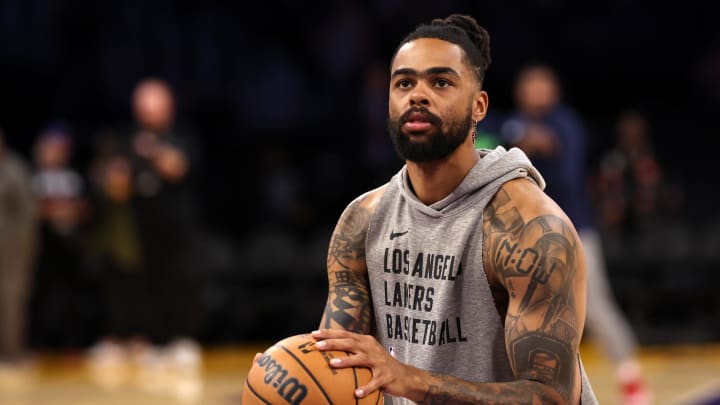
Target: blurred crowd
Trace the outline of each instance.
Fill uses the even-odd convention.
[[[194,171],[198,169],[198,149],[193,146],[193,135],[179,126],[175,119],[175,98],[169,85],[162,80],[150,78],[140,82],[133,91],[132,104],[135,119],[132,126],[98,134],[95,154],[87,168],[81,169],[73,164],[74,133],[69,123],[51,122],[35,138],[30,163],[7,148],[0,149],[2,203],[0,210],[2,229],[0,280],[3,290],[0,296],[0,361],[21,366],[27,361],[27,347],[43,349],[89,349],[91,364],[100,369],[113,369],[131,360],[145,370],[174,368],[193,373],[199,371],[201,355],[197,340],[203,309],[199,285],[203,269],[197,251],[198,220],[192,187]]]

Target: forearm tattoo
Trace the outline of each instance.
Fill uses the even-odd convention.
[[[559,399],[556,393],[548,390],[543,390],[540,385],[532,381],[517,381],[505,383],[492,383],[478,384],[458,379],[454,377],[445,375],[433,375],[440,382],[436,385],[431,385],[425,397],[419,404],[424,405],[466,405],[485,404],[489,405],[522,404],[548,404],[557,403]]]
[[[482,403],[492,404],[537,403],[568,403],[576,391],[577,351],[581,333],[576,306],[574,287],[578,262],[578,243],[576,235],[565,219],[551,215],[543,215],[525,220],[508,194],[501,189],[485,211],[483,256],[486,268],[505,289],[510,298],[505,319],[505,335],[508,357],[517,381],[506,383],[491,383],[479,384],[461,380],[451,376],[434,375],[423,404],[459,404]]]
[[[351,331],[359,333],[371,333],[372,308],[370,297],[365,254],[365,244],[367,228],[370,218],[370,212],[362,206],[360,201],[356,201],[348,207],[336,227],[331,240],[327,260],[327,265],[329,277],[329,294],[321,325],[325,328],[339,327]]]

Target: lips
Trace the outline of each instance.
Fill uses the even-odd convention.
[[[417,132],[424,131],[430,128],[432,125],[430,122],[426,121],[408,121],[403,124],[403,127],[407,130],[411,132]]]
[[[409,132],[418,132],[425,131],[431,128],[433,124],[433,120],[429,113],[421,111],[409,111],[404,114],[402,122],[403,122],[402,126]]]

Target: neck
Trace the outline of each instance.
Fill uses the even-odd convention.
[[[146,130],[152,132],[159,136],[166,135],[164,134],[169,133],[172,128],[173,124],[172,120],[167,122],[154,124],[139,125]]]
[[[418,199],[427,205],[437,202],[448,196],[454,189],[458,187],[479,159],[471,137],[470,137],[451,154],[445,158],[436,161],[419,163],[407,161],[407,169],[410,182]]]

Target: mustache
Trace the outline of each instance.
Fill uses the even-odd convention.
[[[442,126],[442,122],[441,118],[437,116],[430,112],[427,108],[423,107],[415,107],[407,110],[399,117],[399,121],[400,125],[401,125],[408,121],[410,115],[415,113],[419,113],[425,116],[429,122],[438,128]]]

